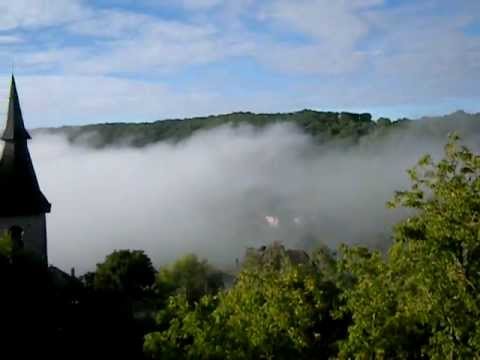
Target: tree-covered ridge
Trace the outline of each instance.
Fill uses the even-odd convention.
[[[303,110],[298,112],[284,113],[258,114],[247,112],[239,112],[228,114],[186,119],[171,119],[140,123],[109,123],[41,129],[37,131],[58,134],[65,134],[71,143],[86,143],[92,146],[100,148],[115,145],[131,145],[137,147],[141,147],[161,141],[177,142],[187,138],[198,131],[207,130],[226,125],[234,126],[248,125],[260,128],[275,124],[292,124],[311,136],[319,143],[338,141],[345,145],[356,144],[362,138],[370,136],[384,135],[392,131],[396,132],[412,130],[430,136],[445,138],[447,133],[456,130],[462,132],[462,128],[469,132],[480,132],[480,114],[470,114],[460,111],[446,116],[424,118],[414,121],[404,118],[393,121],[387,118],[379,118],[376,122],[368,112],[363,114],[344,112],[326,112],[310,110]]]
[[[85,142],[96,147],[128,144],[139,147],[162,141],[169,141],[176,142],[187,138],[197,131],[206,130],[225,125],[237,126],[244,125],[249,125],[260,128],[275,124],[282,123],[294,124],[321,141],[336,137],[341,138],[357,138],[370,132],[375,125],[370,114],[359,114],[343,112],[321,112],[309,110],[298,111],[300,112],[268,114],[256,114],[248,112],[240,112],[222,115],[214,115],[206,117],[199,117],[188,119],[175,119],[161,120],[149,123],[109,123],[80,126],[68,126],[52,129],[41,130],[57,134],[66,134],[69,140],[74,143],[79,142]]]

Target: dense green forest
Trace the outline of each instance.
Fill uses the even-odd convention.
[[[435,161],[428,155],[421,158],[416,166],[409,170],[411,187],[393,194],[388,206],[413,209],[411,216],[397,224],[392,231],[394,242],[385,253],[360,246],[341,246],[336,249],[320,247],[308,255],[286,249],[280,243],[249,251],[234,273],[226,274],[194,255],[188,255],[167,266],[155,270],[147,254],[140,250],[121,250],[111,253],[94,271],[79,278],[63,275],[51,268],[47,271],[21,250],[15,249],[7,234],[0,242],[0,273],[3,349],[14,351],[17,359],[28,353],[51,358],[210,359],[455,359],[479,358],[480,349],[480,156],[461,145],[457,136],[453,134],[445,147],[443,159]]]
[[[374,121],[369,113],[360,114],[341,112],[323,112],[307,110],[297,112],[272,114],[258,114],[243,112],[222,115],[184,119],[164,120],[147,123],[111,123],[80,126],[69,126],[36,130],[43,132],[66,135],[71,143],[87,144],[99,148],[115,145],[130,145],[138,147],[144,146],[161,141],[177,142],[187,138],[196,132],[226,125],[234,126],[249,125],[260,128],[275,124],[288,124],[296,126],[311,136],[319,143],[339,142],[343,146],[353,145],[363,140],[368,141],[390,133],[413,132],[417,134],[445,139],[448,133],[452,131],[457,131],[461,134],[466,133],[480,133],[480,114],[468,114],[462,111],[441,117],[424,118],[414,121],[404,118],[393,121],[387,118],[381,118]]]

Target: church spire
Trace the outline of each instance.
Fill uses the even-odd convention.
[[[0,217],[5,216],[12,216],[42,214],[50,212],[51,205],[41,191],[37,179],[34,168],[27,145],[27,140],[31,138],[25,127],[14,77],[12,76],[7,116],[5,129],[1,138],[5,143],[0,161]]]
[[[25,128],[21,109],[19,100],[14,77],[12,73],[11,81],[8,110],[5,130],[1,140],[10,141],[26,140],[31,138],[29,134]]]

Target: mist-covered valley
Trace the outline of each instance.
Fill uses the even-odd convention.
[[[140,147],[124,142],[100,148],[91,146],[95,132],[90,131],[72,143],[65,132],[35,132],[30,148],[42,189],[53,205],[48,221],[50,262],[67,269],[73,266],[80,272],[88,271],[115,249],[144,249],[156,265],[168,263],[187,253],[195,253],[222,267],[229,267],[244,254],[246,247],[256,247],[278,241],[289,247],[310,249],[322,243],[334,248],[341,243],[366,245],[383,248],[389,246],[392,225],[406,213],[399,210],[388,210],[385,205],[395,191],[409,186],[406,170],[414,165],[422,154],[441,155],[449,131],[456,130],[473,149],[478,149],[478,119],[457,112],[446,119],[426,119],[414,121],[412,126],[393,126],[385,131],[372,121],[374,129],[354,143],[333,141],[320,142],[295,123],[273,123],[258,127],[247,124],[229,124],[198,131],[179,141],[162,141]]]
[[[147,360],[480,359],[480,11],[480,0],[339,0],[121,0],[0,0],[0,118],[5,122],[0,138],[0,359],[112,359]]]

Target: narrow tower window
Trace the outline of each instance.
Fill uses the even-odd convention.
[[[15,225],[11,227],[10,226],[9,232],[12,240],[13,246],[14,251],[22,250],[24,248],[24,244],[23,239],[24,231],[22,227]]]

